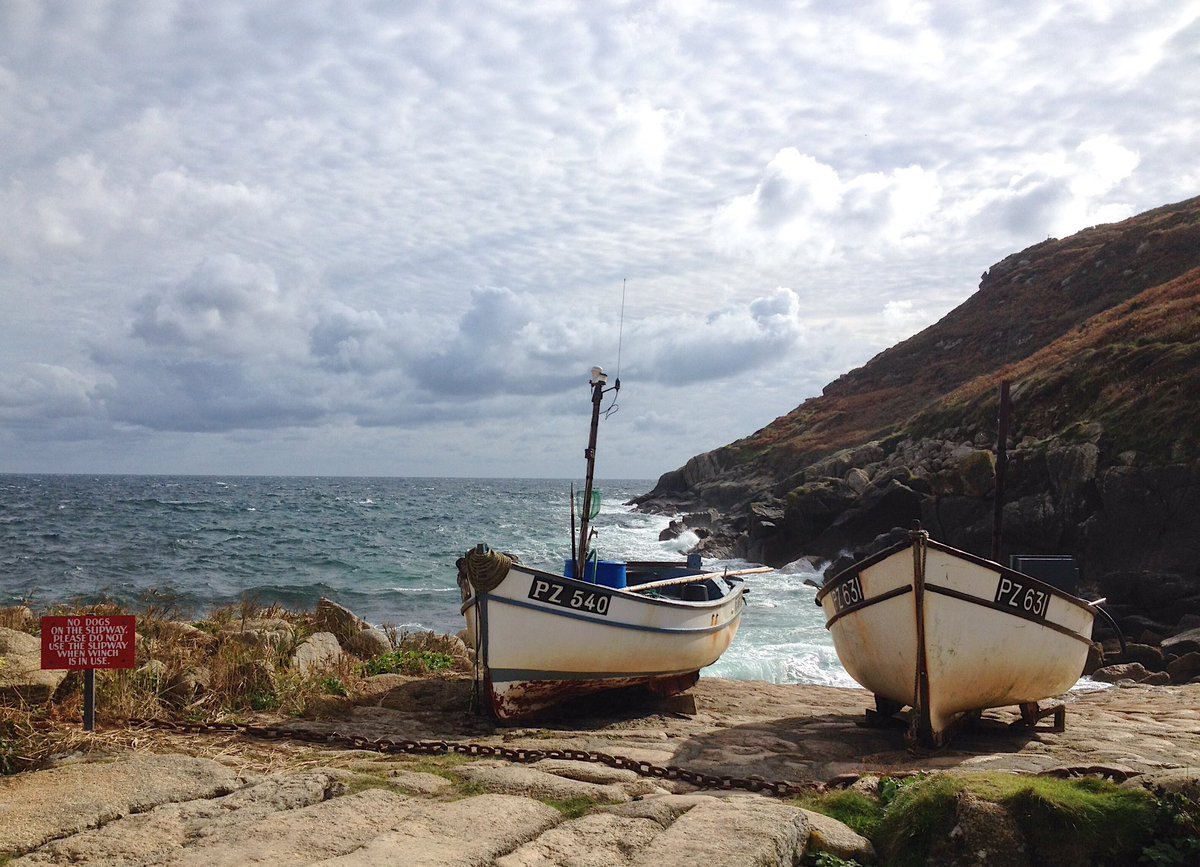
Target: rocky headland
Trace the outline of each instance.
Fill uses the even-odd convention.
[[[1072,555],[1079,569],[1081,596],[1104,597],[1126,640],[1161,652],[1134,650],[1148,670],[1163,673],[1186,651],[1161,641],[1200,628],[1200,197],[1058,240],[1050,239],[1006,258],[984,272],[978,291],[942,320],[829,384],[823,392],[750,436],[693,458],[634,501],[639,509],[674,515],[669,533],[695,532],[699,550],[714,556],[736,556],[777,566],[805,557],[835,572],[840,557],[863,555],[894,529],[918,519],[934,538],[973,553],[991,557],[995,510],[999,384],[1010,382],[1012,407],[1002,488],[1000,563],[1014,554]],[[1200,672],[1190,663],[1177,663],[1171,679],[1187,681]],[[1112,628],[1096,637],[1116,639]]]

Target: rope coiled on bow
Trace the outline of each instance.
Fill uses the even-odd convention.
[[[507,574],[513,563],[513,558],[503,553],[494,551],[481,544],[467,552],[462,559],[460,569],[477,593],[487,592],[498,586]]]

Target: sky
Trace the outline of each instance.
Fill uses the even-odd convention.
[[[0,0],[0,472],[539,477],[582,478],[591,404],[588,369],[600,364],[623,388],[605,396],[596,470],[599,477],[653,479],[699,454],[753,433],[883,350],[935,322],[971,295],[988,266],[1029,245],[1200,194],[1200,0],[679,2],[226,0]]]

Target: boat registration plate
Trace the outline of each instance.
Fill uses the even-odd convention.
[[[832,590],[832,594],[835,610],[839,613],[845,609],[865,601],[859,575],[857,574],[842,582]]]
[[[594,590],[577,588],[551,579],[538,577],[531,584],[528,598],[535,601],[544,602],[570,609],[606,616],[608,615],[611,598],[609,593]]]
[[[1050,596],[1047,592],[1007,576],[1000,576],[994,601],[1007,608],[1014,609],[1026,616],[1042,619],[1046,618]]]

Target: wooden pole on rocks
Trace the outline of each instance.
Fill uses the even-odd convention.
[[[991,560],[999,562],[1002,542],[1002,517],[1004,502],[1005,482],[1007,462],[1007,444],[1010,409],[1010,384],[1008,380],[1003,380],[1000,385],[999,398],[995,477],[993,529],[992,537]]]

